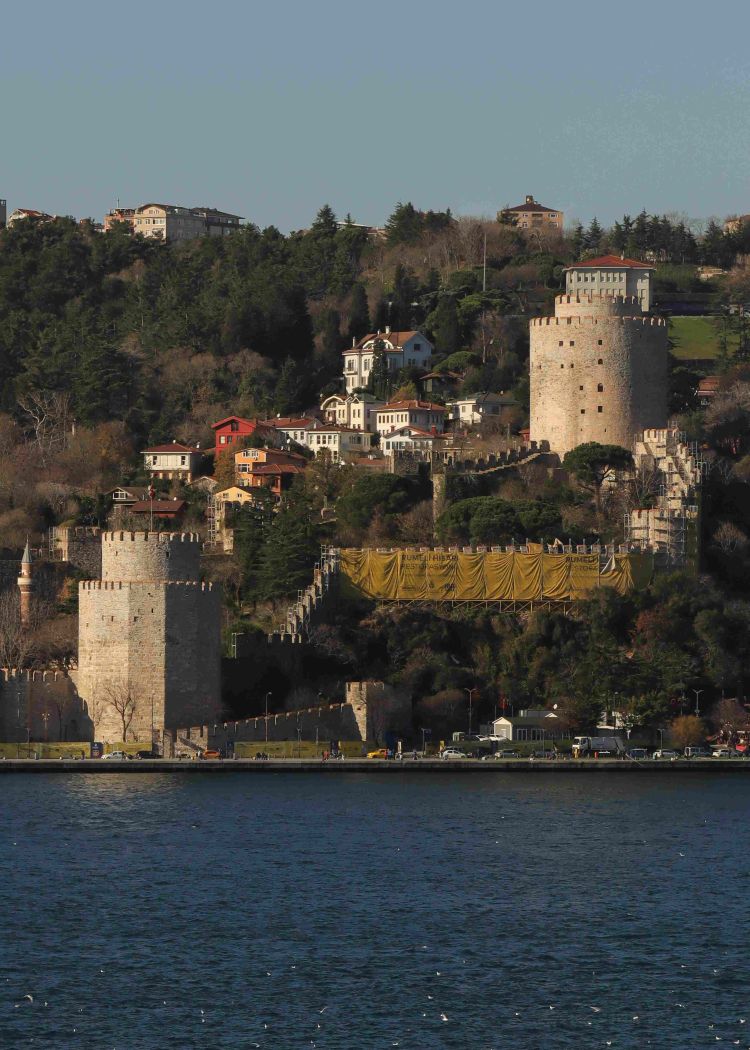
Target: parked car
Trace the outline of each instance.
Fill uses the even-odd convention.
[[[389,752],[387,748],[381,748],[372,751],[367,754],[367,759],[387,759],[389,756]]]
[[[553,750],[544,750],[540,749],[533,752],[533,757],[536,759],[548,759],[555,760],[558,756],[557,752]]]
[[[652,756],[653,760],[659,760],[663,759],[668,760],[672,760],[681,757],[677,751],[670,749],[662,749],[664,748],[655,750]]]
[[[132,755],[121,750],[116,750],[111,752],[106,753],[102,756],[103,760],[125,761],[132,760]]]
[[[689,746],[684,749],[684,756],[689,759],[708,757],[709,755],[707,748],[699,746]]]
[[[161,757],[158,753],[152,750],[140,750],[135,753],[134,759],[138,760],[157,759]]]
[[[715,758],[729,759],[742,758],[744,755],[733,749],[724,747],[715,749],[712,753],[712,757]]]
[[[442,751],[440,758],[444,760],[463,759],[467,759],[468,757],[466,753],[456,748],[447,748]]]
[[[627,757],[633,760],[643,760],[648,758],[648,751],[644,748],[631,748],[627,753]]]
[[[206,749],[199,753],[199,758],[202,760],[217,760],[222,758],[222,755],[220,751],[213,749]]]
[[[498,751],[493,754],[483,756],[483,761],[498,759],[511,759],[520,757],[520,753],[515,750],[506,750],[508,749]]]

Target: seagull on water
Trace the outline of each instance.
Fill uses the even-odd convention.
[[[33,995],[26,993],[19,1002],[15,1003],[15,1009],[23,1005],[27,1002],[29,1003],[33,1003]]]
[[[445,1013],[441,1013],[440,1017],[441,1021],[446,1022],[449,1020],[446,1014]]]

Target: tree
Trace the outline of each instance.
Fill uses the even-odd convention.
[[[750,719],[747,709],[735,699],[723,699],[715,704],[711,711],[710,720],[726,744],[732,744],[736,741],[738,730],[745,727]]]
[[[258,590],[261,597],[271,599],[293,596],[311,582],[314,563],[320,555],[320,540],[316,526],[312,522],[311,507],[305,496],[293,488],[283,500],[269,530],[261,552],[258,580]]]
[[[424,219],[422,213],[417,211],[411,202],[404,203],[398,202],[393,212],[386,223],[386,237],[388,245],[411,244],[419,240],[424,230]]]
[[[21,669],[27,665],[33,650],[32,638],[29,630],[21,624],[20,613],[20,600],[18,592],[15,588],[0,591],[0,668]]]
[[[372,366],[367,383],[367,391],[375,396],[378,400],[387,401],[391,387],[391,379],[388,358],[384,340],[376,339],[373,346]]]
[[[601,508],[601,489],[605,482],[613,477],[617,471],[631,470],[633,463],[632,453],[623,447],[615,445],[605,445],[595,442],[589,442],[576,447],[565,454],[563,461],[564,468],[574,474],[579,484],[593,493],[597,514]]]
[[[669,736],[671,744],[683,751],[685,747],[704,744],[706,737],[706,728],[703,720],[694,715],[684,715],[675,719],[669,726]]]
[[[370,318],[368,301],[365,289],[361,282],[353,286],[349,311],[349,322],[347,332],[349,340],[358,340],[370,333]]]
[[[437,352],[447,355],[452,354],[459,350],[461,345],[461,332],[455,296],[446,294],[440,296],[435,308],[426,320],[426,325],[432,337]]]
[[[127,742],[127,736],[139,706],[138,700],[129,683],[111,682],[105,685],[101,695],[101,701],[105,708],[108,708],[116,714],[122,729],[122,743]]]

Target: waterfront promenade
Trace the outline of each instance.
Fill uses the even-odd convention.
[[[237,773],[270,774],[282,772],[317,773],[337,775],[361,773],[391,775],[405,773],[439,773],[449,775],[472,775],[490,777],[498,773],[512,773],[517,775],[582,773],[601,774],[677,773],[698,772],[750,774],[750,760],[732,759],[665,760],[579,759],[541,760],[517,759],[487,761],[471,760],[412,759],[407,757],[403,761],[371,759],[324,760],[318,759],[241,759],[207,760],[173,759],[118,761],[55,759],[0,759],[0,774],[23,773],[141,774],[169,772],[190,775]]]

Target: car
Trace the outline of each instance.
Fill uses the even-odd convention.
[[[705,747],[695,746],[689,746],[684,749],[684,756],[691,759],[709,757],[709,752]]]
[[[220,751],[213,749],[206,749],[200,752],[199,757],[202,760],[217,760],[222,758],[222,755]]]
[[[681,757],[677,751],[670,749],[665,749],[664,748],[655,750],[652,756],[653,760],[673,760]]]
[[[553,760],[558,757],[557,752],[553,750],[543,750],[535,750],[531,755],[536,759],[548,759]]]
[[[506,750],[508,749],[498,751],[492,754],[483,756],[483,761],[498,759],[498,760],[520,758],[520,753],[515,750]]]
[[[445,748],[440,756],[442,760],[467,759],[468,757],[466,753],[456,748]]]
[[[157,759],[161,757],[158,753],[152,750],[138,750],[133,757],[137,760]]]
[[[111,752],[106,753],[102,756],[103,760],[125,761],[132,760],[132,755],[121,750],[116,750]]]
[[[742,758],[742,754],[731,748],[722,747],[715,749],[712,753],[713,758],[729,759]]]
[[[381,748],[372,751],[367,754],[367,759],[387,759],[389,756],[389,752],[387,748]]]
[[[644,748],[632,748],[626,752],[628,758],[632,760],[642,760],[648,758],[648,751]]]

